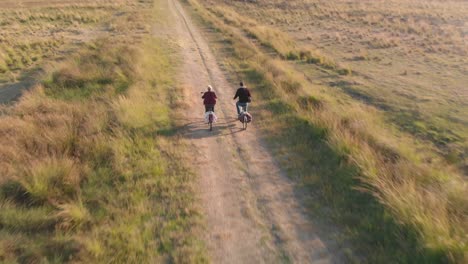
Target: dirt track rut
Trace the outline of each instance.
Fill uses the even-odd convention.
[[[240,125],[235,119],[235,105],[232,97],[236,88],[236,83],[228,83],[225,75],[220,69],[206,39],[188,15],[183,6],[176,0],[163,0],[159,3],[171,21],[163,28],[156,28],[154,34],[172,39],[180,46],[183,58],[183,65],[180,71],[181,84],[184,88],[184,100],[187,105],[183,126],[183,135],[189,139],[196,150],[194,164],[200,174],[198,186],[207,227],[205,240],[213,263],[279,263],[284,262],[307,263],[334,263],[341,262],[332,249],[333,245],[319,237],[317,227],[307,217],[296,197],[293,184],[281,171],[266,148],[259,139],[259,132],[255,127],[255,123],[243,132]],[[203,121],[203,108],[200,94],[208,84],[212,85],[219,98],[216,110],[219,120],[213,132],[209,132]]]

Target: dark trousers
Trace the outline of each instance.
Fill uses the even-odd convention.
[[[205,105],[205,112],[213,111],[214,113],[214,109],[215,105]]]

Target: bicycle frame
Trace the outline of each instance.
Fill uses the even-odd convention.
[[[211,110],[209,114],[208,115],[209,130],[212,131],[212,127],[214,119],[213,113]]]

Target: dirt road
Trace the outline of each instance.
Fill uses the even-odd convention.
[[[200,176],[199,185],[200,195],[207,226],[205,238],[213,263],[280,263],[284,262],[305,263],[334,263],[341,262],[332,243],[324,240],[318,234],[318,227],[307,218],[295,194],[293,185],[281,171],[264,145],[260,142],[255,123],[245,131],[241,131],[239,123],[235,121],[235,105],[232,99],[237,83],[228,83],[224,74],[220,69],[207,41],[182,6],[177,0],[162,0],[159,4],[169,18],[170,23],[164,28],[155,29],[157,34],[171,39],[180,45],[183,58],[183,66],[180,71],[181,86],[185,87],[184,99],[187,104],[183,134],[192,142],[197,152],[194,161]],[[212,85],[219,98],[216,110],[219,120],[212,133],[203,122],[203,108],[200,94],[208,84]]]

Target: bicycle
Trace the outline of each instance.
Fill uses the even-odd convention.
[[[207,120],[209,127],[209,131],[212,131],[213,129],[213,123],[214,123],[216,119],[214,111],[214,106],[208,105],[206,106],[205,119]]]
[[[209,104],[206,102],[207,100],[205,97],[205,92],[201,92],[201,94],[203,94],[202,98],[204,98],[205,110],[205,119],[207,122],[209,126],[209,131],[212,131],[213,129],[213,123],[216,122],[216,118],[217,119],[214,112],[214,108],[216,101],[216,95],[212,92],[212,87],[210,86],[208,86],[208,92],[211,92],[212,94],[213,95],[209,98],[211,103],[213,104]],[[213,97],[214,95],[214,99]]]
[[[212,131],[213,127],[214,117],[214,113],[213,111],[209,111],[208,113],[208,117],[209,131]]]

